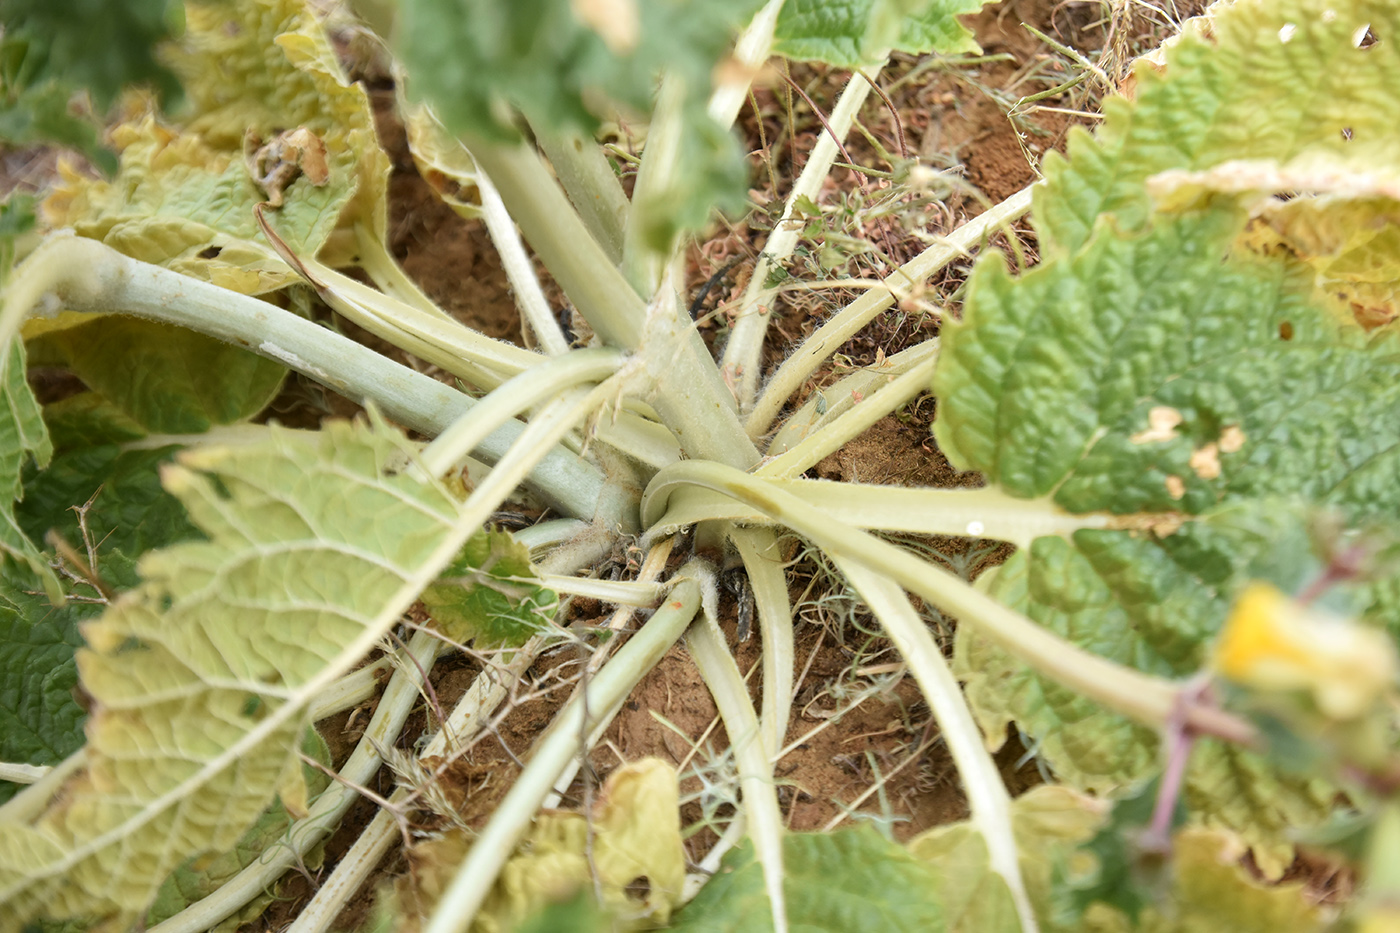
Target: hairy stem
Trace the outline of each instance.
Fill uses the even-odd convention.
[[[482,218],[500,257],[523,320],[544,352],[553,356],[566,353],[570,346],[542,289],[532,261],[498,192],[487,177],[479,175],[477,185],[481,200]]]
[[[783,825],[773,776],[772,749],[767,748],[742,675],[727,647],[714,615],[712,605],[688,632],[687,641],[691,656],[712,695],[728,734],[738,769],[743,796],[743,808],[765,880],[775,933],[784,933],[788,929],[783,878]],[[713,604],[718,602],[713,576],[706,572],[701,585],[711,591]]]
[[[828,455],[835,452],[883,418],[928,389],[937,359],[938,342],[935,337],[889,358],[885,366],[856,373],[817,393],[816,397],[793,414],[784,424],[769,446],[770,457],[756,473],[782,479],[799,476]]]
[[[600,349],[578,351],[548,360],[514,377],[483,398],[445,430],[423,451],[422,462],[431,475],[441,476],[460,460],[479,448],[486,438],[515,416],[556,396],[566,389],[581,383],[601,380],[612,375],[622,367],[625,357],[618,350]]]
[[[684,79],[669,73],[663,80],[649,126],[647,139],[635,185],[625,235],[622,270],[639,294],[654,295],[659,287],[670,257],[670,244],[655,243],[657,225],[652,218],[668,219],[674,212],[673,206],[667,203],[682,161],[681,143],[685,116],[682,110],[685,97]]]
[[[763,685],[761,725],[765,749],[771,759],[783,745],[791,708],[795,662],[793,623],[785,566],[776,535],[771,528],[751,527],[731,527],[728,536],[740,554],[754,599],[762,641],[762,669]]]
[[[542,132],[536,136],[581,219],[614,266],[622,263],[624,234],[629,203],[619,180],[603,150],[593,140],[576,133],[561,137]]]
[[[727,127],[734,123],[752,84],[752,77],[769,57],[777,21],[786,0],[769,0],[737,38],[732,55],[732,62],[737,66],[734,70],[744,76],[722,82],[713,92],[707,106],[707,112],[717,122]]]
[[[649,308],[590,234],[535,151],[524,145],[509,146],[476,140],[469,142],[480,167],[490,176],[526,237],[560,285],[601,338],[612,346],[630,349],[644,348],[659,369],[681,393],[662,390],[651,400],[689,457],[711,459],[746,468],[759,458],[737,422],[735,404],[693,323],[678,319],[676,297],[664,283]]]

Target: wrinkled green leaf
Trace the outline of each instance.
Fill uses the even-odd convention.
[[[100,116],[76,110],[70,104],[79,92],[85,90],[103,113],[125,86],[145,83],[170,100],[179,98],[179,86],[172,73],[155,59],[156,44],[178,31],[182,23],[181,4],[175,0],[134,0],[117,4],[101,0],[0,0],[0,22],[5,28],[0,43],[0,139],[17,146],[51,143],[75,148],[109,174],[117,170],[116,156],[102,144]]]
[[[401,14],[399,41],[413,80],[411,92],[430,100],[448,129],[510,141],[519,137],[511,111],[518,108],[537,127],[591,133],[609,113],[608,103],[644,114],[650,111],[658,75],[664,71],[688,82],[691,94],[707,97],[714,65],[725,54],[739,25],[761,5],[757,0],[656,0],[630,5],[637,18],[634,23],[583,22],[570,0],[526,0],[506,5],[487,0],[405,0]]]
[[[1393,416],[1400,403],[1400,350],[1392,336],[1368,340],[1365,332],[1311,304],[1295,265],[1221,256],[1236,228],[1231,213],[1164,219],[1148,233],[1128,240],[1107,229],[1071,259],[1044,264],[1013,281],[999,261],[980,263],[969,285],[965,323],[947,330],[934,386],[945,406],[935,429],[941,448],[961,467],[981,470],[1014,495],[1029,497],[1048,494],[1070,511],[1197,513],[1240,497],[1301,496],[1359,517],[1400,506],[1400,425]],[[1169,408],[1180,420],[1165,437],[1148,434],[1154,408]]]
[[[65,607],[55,607],[30,575],[10,566],[0,569],[0,761],[38,765],[55,765],[83,745],[83,725],[87,716],[73,693],[78,681],[74,652],[82,643],[78,624],[100,613],[102,605],[70,600]],[[0,803],[12,796],[17,787],[0,781]]]
[[[205,432],[214,425],[246,420],[259,412],[277,395],[286,372],[283,366],[235,346],[177,326],[123,316],[92,318],[89,314],[85,323],[40,334],[32,339],[35,353],[58,359],[89,386],[144,429],[155,433],[194,434]]]
[[[938,872],[868,826],[828,833],[789,833],[784,836],[783,860],[789,929],[806,933],[923,933],[945,929],[945,911],[938,898]],[[672,929],[689,933],[765,933],[774,929],[760,864],[755,859],[752,844],[747,841],[725,857],[719,871],[680,913]]]
[[[475,535],[442,574],[439,581],[425,590],[421,598],[439,628],[449,637],[458,642],[473,641],[476,648],[485,650],[519,646],[549,625],[558,605],[557,595],[538,584],[528,550],[507,532],[492,529]]]
[[[957,20],[958,15],[978,12],[986,0],[787,0],[780,14],[775,34],[774,51],[791,59],[820,61],[844,68],[858,68],[869,65],[889,49],[918,54],[932,51],[952,53],[978,50],[971,33]]]
[[[1343,172],[1394,171],[1400,151],[1400,100],[1392,91],[1400,77],[1400,8],[1388,0],[1336,3],[1329,0],[1276,0],[1216,5],[1207,36],[1188,29],[1167,52],[1163,71],[1144,61],[1135,68],[1135,101],[1113,96],[1102,103],[1105,120],[1095,136],[1077,127],[1070,132],[1067,157],[1048,153],[1043,167],[1046,183],[1035,190],[1034,215],[1043,256],[1073,252],[1089,239],[1100,217],[1110,213],[1121,231],[1141,230],[1152,210],[1146,180],[1168,169],[1206,169],[1232,160],[1261,159],[1282,167],[1311,168],[1322,162]],[[1355,42],[1368,23],[1375,35],[1392,38],[1360,49]]]
[[[980,263],[969,285],[963,325],[946,328],[935,386],[940,398],[938,441],[957,465],[979,470],[1015,496],[1047,496],[1074,513],[1100,510],[1126,516],[1123,530],[1080,531],[1069,541],[1042,537],[1002,569],[993,593],[1084,647],[1140,670],[1177,679],[1197,670],[1246,570],[1301,533],[1301,519],[1280,501],[1335,509],[1351,524],[1366,524],[1400,510],[1399,351],[1393,334],[1367,332],[1318,295],[1329,247],[1306,255],[1298,223],[1280,221],[1275,235],[1294,237],[1292,247],[1258,249],[1258,178],[1323,178],[1317,169],[1393,165],[1400,143],[1389,88],[1394,52],[1355,48],[1358,25],[1395,28],[1395,5],[1362,3],[1325,15],[1325,3],[1291,0],[1276,4],[1242,3],[1220,8],[1209,33],[1188,33],[1168,52],[1163,74],[1139,66],[1136,102],[1110,99],[1099,136],[1075,135],[1067,160],[1051,155],[1036,203],[1043,265],[1013,281],[999,257]],[[957,657],[983,725],[995,735],[1015,718],[1059,776],[1076,785],[1106,790],[1142,777],[1156,766],[1156,738],[1024,669],[970,631],[961,631]],[[1332,804],[1327,784],[1283,775],[1263,760],[1209,744],[1194,754],[1185,797],[1194,818],[1240,830],[1267,874],[1277,874],[1288,860],[1287,828],[1316,822]],[[1262,195],[1297,194],[1312,216],[1336,224],[1327,182],[1300,192],[1263,186]],[[1241,159],[1271,159],[1275,169],[1243,171]],[[1385,586],[1376,585],[1370,617],[1380,620]],[[1170,169],[1207,170],[1205,174],[1170,176]],[[1152,184],[1165,212],[1153,215]]]
[[[179,501],[160,486],[159,467],[172,460],[179,448],[175,446],[125,451],[113,444],[79,449],[58,455],[49,468],[32,477],[26,485],[26,496],[17,513],[21,527],[35,540],[43,540],[52,530],[83,555],[86,545],[74,508],[93,502],[85,517],[89,541],[94,545],[98,560],[95,569],[104,582],[121,591],[137,585],[136,564],[140,556],[152,548],[163,547],[199,536]]]
[[[1005,563],[993,584],[992,595],[1081,646],[1116,661],[1159,676],[1183,679],[1203,667],[1210,640],[1222,625],[1236,586],[1249,576],[1280,577],[1291,586],[1314,575],[1304,562],[1273,563],[1281,552],[1307,550],[1306,534],[1296,513],[1272,503],[1222,509],[1162,539],[1125,531],[1079,531],[1071,541],[1043,536]],[[964,629],[957,634],[955,664],[980,723],[988,735],[1003,735],[1010,719],[1036,739],[1036,752],[1069,784],[1104,792],[1143,779],[1159,767],[1158,735],[1031,671],[991,643]],[[1184,788],[1186,808],[1194,819],[1236,830],[1254,847],[1259,865],[1274,876],[1291,860],[1290,828],[1318,823],[1335,803],[1336,789],[1326,781],[1280,770],[1265,759],[1224,743],[1211,742],[1194,749]]]
[[[8,907],[0,928],[10,930],[34,916],[114,915],[128,922],[151,902],[171,871],[192,854],[230,849],[282,789],[296,792],[301,770],[295,752],[305,728],[306,710],[325,682],[348,669],[398,619],[424,578],[444,562],[459,507],[447,489],[406,473],[412,448],[395,431],[334,423],[316,434],[269,429],[262,441],[187,451],[163,471],[163,485],[183,503],[193,524],[209,538],[144,554],[139,567],[143,583],[83,630],[89,646],[77,655],[83,685],[97,702],[87,728],[89,768],[35,824],[0,823],[0,898]]]
[[[169,460],[175,448],[122,452],[114,444],[59,453],[45,471],[26,470],[25,497],[16,508],[17,523],[30,540],[41,541],[53,529],[86,560],[86,543],[95,546],[97,574],[119,592],[136,585],[135,561],[146,550],[196,536],[179,503],[159,486],[158,465]],[[103,608],[96,587],[74,581],[67,583],[68,604],[55,607],[27,573],[0,571],[0,734],[0,760],[40,765],[53,765],[82,745],[85,714],[73,694],[78,678],[74,651],[82,645],[78,624],[99,615]],[[74,508],[83,505],[98,493],[87,519],[88,539],[84,542]],[[45,413],[45,421],[52,424],[52,406]]]
[[[70,171],[44,206],[50,227],[69,226],[140,260],[156,263],[243,293],[258,294],[296,282],[296,275],[277,257],[257,226],[252,207],[268,199],[244,163],[244,135],[250,131],[265,143],[281,131],[306,128],[326,144],[329,178],[319,187],[303,173],[287,186],[285,205],[265,213],[272,228],[297,254],[319,256],[332,265],[347,263],[355,250],[353,236],[343,243],[332,242],[332,234],[359,221],[383,232],[388,162],[378,145],[365,91],[345,81],[327,37],[302,0],[192,0],[187,5],[188,29],[169,57],[192,105],[184,123],[175,130],[159,122],[152,112],[136,113],[111,132],[122,166],[112,182],[89,179]]]

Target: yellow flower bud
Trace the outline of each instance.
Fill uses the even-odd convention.
[[[1309,690],[1322,713],[1342,720],[1362,715],[1393,684],[1396,672],[1395,650],[1384,632],[1301,605],[1270,584],[1254,581],[1247,585],[1232,608],[1215,647],[1213,667],[1225,677],[1243,685],[1264,690]]]

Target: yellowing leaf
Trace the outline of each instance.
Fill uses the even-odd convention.
[[[1315,295],[1370,329],[1389,323],[1400,311],[1400,166],[1378,166],[1366,171],[1325,158],[1285,167],[1275,160],[1248,159],[1228,161],[1201,171],[1171,169],[1147,178],[1146,186],[1158,211],[1198,210],[1219,197],[1231,198],[1250,214],[1251,220],[1238,245],[1258,253],[1291,255],[1314,271]]]
[[[1165,52],[1161,66],[1140,62],[1135,72],[1135,99],[1111,98],[1103,102],[1105,121],[1094,137],[1080,129],[1070,134],[1067,158],[1052,152],[1044,161],[1046,184],[1036,189],[1036,221],[1047,255],[1075,251],[1086,241],[1101,215],[1114,214],[1118,230],[1133,231],[1144,227],[1152,207],[1145,181],[1167,170],[1203,172],[1240,160],[1265,160],[1278,171],[1327,169],[1355,173],[1393,173],[1400,160],[1400,98],[1392,92],[1400,78],[1400,8],[1389,0],[1242,0],[1217,6],[1208,28],[1187,30]],[[1363,46],[1357,41],[1367,26],[1389,40]]]
[[[266,199],[244,160],[245,133],[267,141],[281,132],[305,129],[326,145],[326,179],[321,185],[305,175],[288,183],[285,205],[266,214],[275,232],[300,254],[318,255],[331,265],[343,264],[352,256],[354,236],[332,237],[359,221],[383,235],[388,162],[377,143],[368,100],[362,89],[345,81],[326,36],[302,0],[239,0],[235,3],[192,0],[186,6],[187,32],[170,57],[192,103],[192,114],[184,125],[175,129],[158,122],[148,101],[128,100],[129,119],[113,131],[113,143],[121,154],[121,169],[110,183],[66,171],[63,184],[44,205],[50,226],[72,226],[82,235],[100,239],[127,254],[247,294],[263,293],[297,280],[261,235],[252,208]]]
[[[947,933],[1015,933],[1021,929],[1011,894],[1000,874],[992,872],[983,836],[970,822],[960,822],[927,831],[908,842],[909,853],[935,868],[939,892],[948,916]],[[1056,868],[1067,860],[1075,847],[1091,838],[1106,812],[1105,804],[1062,786],[1043,784],[1011,802],[1012,823],[1027,893],[1040,913],[1047,914]]]
[[[1245,847],[1228,834],[1209,830],[1184,830],[1173,839],[1171,884],[1164,903],[1147,907],[1134,924],[1122,913],[1105,905],[1095,905],[1086,912],[1082,922],[1070,928],[1083,933],[1309,933],[1326,928],[1325,917],[1306,895],[1302,883],[1261,884],[1240,865]]]
[[[680,835],[678,781],[674,768],[659,759],[649,758],[620,767],[605,781],[593,820],[592,866],[602,890],[603,906],[628,928],[637,929],[667,922],[678,903],[685,875],[684,849]],[[580,813],[545,813],[538,818],[530,834],[504,868],[473,927],[474,933],[508,931],[548,901],[566,900],[574,891],[591,884],[588,850],[588,821]]]
[[[481,211],[476,187],[478,172],[475,162],[463,144],[448,133],[430,107],[424,103],[411,101],[401,94],[399,103],[410,151],[420,175],[458,214],[469,219],[479,216]]]
[[[680,898],[686,868],[679,821],[678,780],[674,768],[658,759],[648,758],[622,766],[606,779],[591,819],[578,812],[548,812],[541,814],[509,860],[470,928],[475,933],[508,933],[552,904],[565,903],[581,892],[601,891],[603,909],[612,917],[614,930],[653,929],[668,922]],[[381,910],[392,916],[402,911],[396,922],[399,933],[413,933],[456,869],[469,845],[464,833],[453,832],[414,849],[414,872],[381,899]]]
[[[88,766],[34,823],[0,822],[0,931],[16,930],[33,917],[117,916],[128,922],[147,907],[173,868],[192,854],[230,849],[300,768],[296,754],[311,700],[377,642],[457,548],[457,503],[444,487],[405,474],[412,450],[399,434],[334,422],[317,434],[270,429],[264,440],[236,447],[189,450],[163,476],[207,539],[147,553],[138,565],[144,581],[83,630],[89,647],[78,654],[79,676],[95,704],[87,729]]]
[[[1098,871],[1097,859],[1081,847],[1094,836],[1108,814],[1106,804],[1059,786],[1048,785],[1035,788],[1012,802],[1012,821],[1027,890],[1044,933],[1305,933],[1322,928],[1322,918],[1299,884],[1262,885],[1240,865],[1246,848],[1231,834],[1210,830],[1185,830],[1174,835],[1168,874],[1170,881],[1132,922],[1125,913],[1104,903],[1094,903],[1081,917],[1066,909],[1074,891]],[[969,822],[935,828],[909,841],[910,853],[933,868],[948,917],[947,933],[1013,933],[1019,929],[1005,887],[989,867],[982,839]]]

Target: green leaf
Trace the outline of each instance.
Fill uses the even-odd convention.
[[[1013,281],[999,261],[980,263],[969,284],[964,324],[947,328],[934,385],[944,406],[934,430],[943,449],[960,468],[979,469],[1012,494],[1028,498],[1048,494],[1070,511],[1197,513],[1242,497],[1301,496],[1358,517],[1400,507],[1400,486],[1390,480],[1400,468],[1400,426],[1392,416],[1400,402],[1400,352],[1392,335],[1369,340],[1362,330],[1309,302],[1305,275],[1294,264],[1221,256],[1237,228],[1230,212],[1163,219],[1142,237],[1126,238],[1106,227],[1076,256],[1042,265]],[[1166,412],[1174,422],[1167,431],[1152,432],[1152,420]]]
[[[922,933],[945,929],[945,913],[937,895],[940,888],[938,871],[867,826],[829,833],[789,833],[784,836],[785,895],[790,930],[806,933]],[[752,844],[748,841],[725,856],[719,871],[681,912],[672,929],[689,933],[765,933],[774,929],[761,869],[754,856]]]
[[[304,732],[309,704],[330,680],[346,671],[383,636],[454,550],[459,506],[447,490],[407,472],[413,448],[392,430],[333,423],[316,434],[269,429],[261,441],[186,451],[163,471],[163,482],[209,540],[187,542],[141,557],[142,583],[83,630],[89,646],[77,655],[83,685],[96,701],[87,729],[88,768],[34,824],[0,823],[0,895],[12,926],[42,914],[54,918],[96,914],[128,922],[147,907],[171,871],[189,856],[233,847],[281,788],[291,787],[301,772],[295,752]]]
[[[847,69],[865,67],[891,49],[916,54],[934,51],[948,54],[978,50],[970,31],[959,23],[956,16],[980,11],[986,0],[787,0],[780,14],[775,33],[774,52],[795,60],[816,60]]]
[[[1135,69],[1136,99],[1112,98],[1103,101],[1104,122],[1094,137],[1079,128],[1069,134],[1067,158],[1050,152],[1043,166],[1046,182],[1035,190],[1034,212],[1043,256],[1074,252],[1088,240],[1102,215],[1111,214],[1120,231],[1141,230],[1148,220],[1152,204],[1145,184],[1150,176],[1172,169],[1204,170],[1233,160],[1259,159],[1284,168],[1311,168],[1322,162],[1342,172],[1363,173],[1381,167],[1393,175],[1400,138],[1400,98],[1391,92],[1400,76],[1400,7],[1390,0],[1363,0],[1342,4],[1326,0],[1277,0],[1269,3],[1217,4],[1207,30],[1187,29],[1166,52],[1164,69],[1143,61]],[[1356,40],[1369,23],[1374,35],[1391,38],[1360,49]]]
[[[551,903],[516,927],[516,933],[612,933],[615,929],[613,920],[596,907],[587,893],[582,891],[572,899],[561,903]]]
[[[558,595],[538,584],[528,549],[504,530],[482,531],[471,538],[458,556],[443,572],[438,581],[423,592],[422,600],[440,629],[449,637],[458,642],[474,641],[476,649],[516,648],[549,626],[558,605]]]
[[[85,558],[86,543],[94,544],[97,574],[117,592],[137,584],[136,559],[151,547],[167,545],[198,535],[185,517],[183,506],[159,486],[158,466],[171,458],[176,447],[122,452],[115,444],[61,452],[46,470],[26,470],[23,499],[16,508],[17,523],[30,540],[43,540],[52,529]],[[71,582],[66,586],[67,604],[55,607],[29,574],[10,569],[0,570],[0,760],[42,765],[55,764],[82,745],[85,715],[72,692],[78,681],[75,652],[82,644],[78,625],[103,611],[96,588]],[[94,507],[86,517],[88,536],[85,542],[73,507],[82,506],[95,496]],[[61,402],[59,408],[71,411],[77,406]],[[45,410],[45,421],[53,422],[51,410]]]
[[[103,0],[0,0],[0,20],[4,25],[5,87],[27,87],[55,78],[72,88],[88,89],[100,110],[105,110],[127,84],[148,83],[168,97],[177,98],[180,89],[171,72],[157,60],[156,46],[181,29],[181,4],[176,0],[125,0],[119,4]]]
[[[30,575],[10,566],[0,569],[0,761],[41,765],[55,765],[82,746],[86,714],[73,695],[78,681],[74,652],[82,643],[78,624],[100,613],[101,604],[71,600],[63,607],[54,607]],[[0,781],[0,801],[10,798],[17,787]]]
[[[614,6],[576,0],[526,0],[505,4],[489,0],[405,0],[400,11],[398,46],[410,73],[409,95],[429,101],[450,132],[503,142],[518,140],[517,111],[539,132],[592,134],[603,120],[622,114],[643,119],[651,110],[660,74],[681,87],[684,138],[678,148],[680,162],[672,173],[679,183],[662,197],[669,214],[645,220],[647,242],[668,242],[678,229],[700,226],[714,208],[741,204],[748,173],[736,139],[705,112],[717,66],[728,52],[736,29],[761,6],[760,0],[647,0]]]
[[[617,5],[632,22],[583,21],[577,11],[590,4],[558,0],[529,0],[505,5],[489,0],[405,0],[401,13],[399,44],[412,78],[411,93],[430,100],[448,129],[509,141],[519,138],[511,108],[519,109],[538,129],[592,133],[602,117],[609,117],[608,103],[644,114],[651,110],[657,76],[664,71],[686,81],[690,93],[702,99],[708,96],[712,69],[727,51],[738,26],[761,5],[757,0],[661,0]]]
[[[1000,261],[981,262],[970,280],[963,324],[946,328],[934,384],[942,405],[935,431],[944,451],[961,467],[981,470],[1014,496],[1050,496],[1071,512],[1102,511],[1126,516],[1122,530],[1080,530],[1071,539],[1041,538],[1002,568],[993,595],[1081,646],[1148,673],[1179,679],[1197,671],[1247,570],[1290,538],[1306,540],[1300,515],[1278,505],[1281,499],[1337,509],[1349,523],[1366,523],[1400,511],[1400,423],[1400,351],[1392,333],[1373,336],[1310,301],[1308,275],[1296,264],[1230,252],[1242,219],[1229,207],[1159,218],[1149,230],[1129,238],[1107,224],[1075,254],[1054,258],[1013,281]],[[1035,675],[966,629],[958,633],[958,667],[970,678],[969,693],[991,735],[1016,719],[1057,774],[1076,786],[1106,790],[1142,777],[1156,765],[1156,736]],[[1286,827],[1316,822],[1328,810],[1331,792],[1325,783],[1280,775],[1257,758],[1212,744],[1195,754],[1186,797],[1193,814],[1245,834],[1266,872],[1276,873],[1288,859]],[[1291,590],[1301,577],[1279,580]]]
[[[159,264],[245,294],[260,294],[297,281],[296,274],[279,259],[259,228],[252,209],[268,196],[254,181],[244,159],[245,132],[266,143],[281,132],[305,128],[325,144],[328,177],[319,185],[302,173],[286,187],[284,206],[264,212],[272,228],[298,255],[319,256],[330,265],[347,264],[353,257],[353,236],[325,250],[334,232],[360,221],[382,232],[389,165],[377,143],[371,111],[363,88],[345,81],[324,31],[301,0],[192,0],[187,6],[188,29],[169,57],[192,105],[183,125],[175,130],[160,123],[152,111],[136,114],[111,132],[121,156],[121,169],[110,183],[68,172],[44,208],[51,227],[71,226],[81,235],[98,239],[134,258]]]
[[[45,332],[31,339],[36,353],[62,360],[71,371],[139,426],[154,433],[191,434],[206,432],[211,426],[245,420],[260,412],[277,395],[286,372],[284,366],[229,344],[177,326],[116,315],[94,319],[88,314],[86,323]]]
[[[992,871],[984,839],[972,822],[960,822],[931,829],[908,842],[909,853],[935,869],[939,896],[947,914],[946,933],[1019,933],[1021,928],[1010,891],[1002,877]],[[1058,872],[1077,846],[1090,837],[1102,819],[1102,804],[1062,786],[1042,784],[1011,803],[1012,828],[1016,840],[1022,878],[1031,901],[1043,921],[1047,916]]]
[[[24,467],[31,459],[41,467],[47,466],[52,454],[52,446],[37,402],[26,381],[25,352],[20,341],[14,341],[4,353],[0,380],[3,384],[4,404],[0,409],[0,554],[28,568],[40,579],[50,598],[58,601],[61,591],[45,559],[17,525],[13,512],[14,502],[23,495],[21,475]]]
[[[81,448],[123,443],[139,440],[147,436],[147,432],[110,402],[94,392],[84,392],[44,406],[43,416],[55,449],[59,453]]]
[[[104,172],[110,174],[118,169],[117,157],[102,144],[100,126],[95,120],[74,114],[69,106],[73,91],[71,86],[52,80],[0,97],[0,138],[11,146],[20,147],[49,143],[73,148],[95,163]]]
[[[31,241],[37,241],[35,206],[35,200],[32,196],[13,190],[0,204],[0,283],[8,281],[12,268],[17,260],[27,254],[28,248],[32,248]]]
[[[295,820],[280,800],[268,808],[231,849],[205,857],[192,858],[175,870],[165,882],[144,919],[149,926],[160,923],[213,892],[259,858],[284,837]],[[260,915],[275,898],[274,892],[269,891],[254,899],[235,914],[213,929],[232,931]],[[301,753],[327,768],[332,767],[329,748],[314,728],[308,728],[302,742]],[[302,772],[310,800],[324,791],[331,779],[325,771],[303,763]]]
[[[1097,867],[1092,876],[1072,886],[1068,899],[1072,914],[1081,917],[1091,904],[1106,904],[1121,912],[1134,924],[1138,923],[1145,907],[1164,898],[1168,874],[1168,853],[1144,850],[1137,840],[1151,823],[1161,784],[1159,778],[1114,801],[1108,818],[1095,835],[1082,846],[1083,850],[1093,855]],[[1179,798],[1175,803],[1171,829],[1174,835],[1186,818]]]
[[[991,594],[1055,632],[1100,655],[1151,674],[1175,679],[1189,677],[1206,663],[1206,650],[1222,624],[1237,585],[1251,577],[1274,578],[1290,587],[1314,576],[1295,563],[1276,561],[1281,552],[1307,551],[1307,533],[1297,512],[1272,502],[1225,508],[1186,525],[1165,539],[1126,531],[1079,531],[1071,541],[1045,536],[1008,560],[994,582]],[[1142,780],[1160,766],[1156,732],[1129,721],[1035,673],[966,627],[957,634],[955,664],[980,723],[988,735],[1004,735],[1008,720],[1036,739],[1035,751],[1070,785],[1105,792]],[[1319,823],[1333,807],[1337,790],[1326,781],[1282,771],[1259,756],[1223,743],[1207,742],[1194,749],[1183,793],[1193,819],[1233,829],[1255,848],[1256,859],[1266,873],[1277,876],[1291,859],[1290,828]]]
[[[977,469],[1016,496],[1049,496],[1070,511],[1122,514],[1121,530],[1080,531],[1069,541],[1042,537],[1003,568],[992,590],[998,597],[1080,645],[1146,672],[1179,679],[1198,669],[1241,580],[1288,542],[1304,538],[1300,515],[1279,500],[1335,509],[1353,526],[1394,515],[1400,505],[1399,354],[1393,333],[1370,337],[1350,316],[1390,302],[1389,271],[1400,259],[1389,231],[1399,112],[1389,90],[1400,67],[1394,43],[1358,47],[1365,23],[1384,36],[1400,29],[1396,4],[1364,1],[1341,10],[1321,0],[1220,5],[1207,27],[1190,29],[1166,51],[1160,72],[1144,62],[1136,72],[1136,100],[1109,99],[1099,134],[1073,133],[1067,157],[1049,156],[1035,202],[1043,265],[1013,281],[998,257],[980,263],[969,285],[964,324],[946,329],[935,386],[941,401],[937,439],[958,466]],[[1014,718],[1062,779],[1104,791],[1141,777],[1156,766],[1156,737],[1031,673],[965,629],[958,634],[957,662],[984,727],[995,736]],[[1258,758],[1210,743],[1195,751],[1185,799],[1195,818],[1240,829],[1266,874],[1278,874],[1288,857],[1287,828],[1317,821],[1329,808],[1335,791],[1323,782],[1285,776]],[[1388,589],[1372,588],[1372,617],[1384,616]],[[1278,580],[1291,590],[1302,577]]]
[[[53,530],[81,554],[86,546],[75,508],[93,503],[86,515],[87,540],[95,546],[98,576],[119,591],[137,585],[136,562],[148,550],[199,537],[180,502],[160,486],[159,467],[172,460],[179,448],[173,445],[152,449],[123,451],[115,445],[101,445],[59,454],[48,469],[32,477],[26,484],[26,498],[17,511],[20,525],[34,540],[42,540]]]

